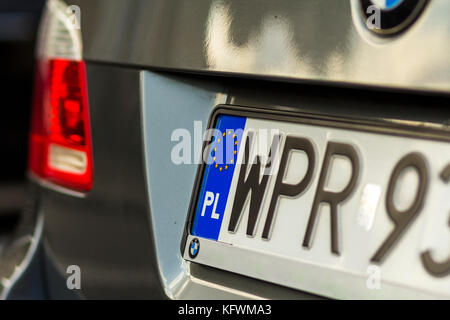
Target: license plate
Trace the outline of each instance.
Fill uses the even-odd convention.
[[[348,299],[395,298],[450,298],[450,131],[446,128],[386,121],[374,122],[221,105],[212,113],[206,140],[203,147],[204,160],[198,168],[182,249],[184,259],[327,297]]]

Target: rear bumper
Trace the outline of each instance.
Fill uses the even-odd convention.
[[[311,295],[216,269],[186,262],[181,258],[180,247],[197,165],[175,165],[170,158],[172,147],[171,134],[175,129],[184,128],[194,135],[194,121],[201,121],[204,131],[211,111],[217,104],[232,104],[264,108],[275,108],[369,119],[390,119],[394,121],[415,121],[419,125],[445,126],[450,114],[447,97],[386,93],[363,90],[340,89],[254,80],[152,72],[144,70],[90,62],[87,66],[94,156],[94,188],[83,197],[44,186],[39,187],[39,210],[43,211],[45,230],[42,240],[46,261],[61,275],[59,284],[48,282],[49,297],[60,297],[68,265],[78,265],[82,271],[82,287],[77,295],[86,298],[140,298],[151,299],[168,298],[175,299],[218,298],[316,298]]]

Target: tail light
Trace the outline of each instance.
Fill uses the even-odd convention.
[[[68,188],[80,191],[87,191],[91,189],[93,180],[93,165],[90,127],[85,65],[81,58],[81,36],[79,30],[74,27],[72,18],[67,15],[67,6],[59,0],[49,0],[47,4],[40,30],[37,54],[37,64],[31,128],[29,146],[29,169],[32,177]]]

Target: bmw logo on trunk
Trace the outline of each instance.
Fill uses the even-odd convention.
[[[368,23],[366,23],[370,30],[378,34],[387,36],[396,34],[404,30],[412,24],[418,17],[425,7],[429,0],[360,0],[361,4],[362,13]]]

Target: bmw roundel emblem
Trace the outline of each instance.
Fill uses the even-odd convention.
[[[189,248],[189,256],[193,259],[198,255],[200,248],[200,244],[198,239],[196,238],[194,238],[191,242]]]
[[[404,30],[412,24],[419,16],[428,2],[428,0],[360,0],[362,13],[367,22],[366,25],[372,31],[383,36],[388,36],[396,34]]]

